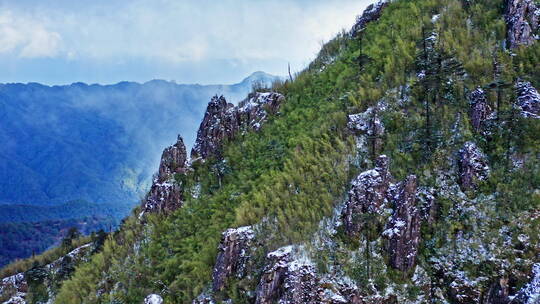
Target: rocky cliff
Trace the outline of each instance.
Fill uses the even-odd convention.
[[[182,185],[174,179],[176,174],[184,174],[187,169],[187,155],[185,146],[182,137],[178,136],[177,142],[163,151],[158,173],[154,178],[151,188],[142,206],[141,217],[148,212],[169,213],[181,207],[183,191]]]
[[[251,130],[258,131],[265,122],[270,114],[276,114],[284,100],[284,96],[278,93],[270,92],[264,93],[256,92],[249,96],[236,107],[226,101],[223,96],[217,96],[213,97],[208,106],[198,131],[195,145],[191,152],[191,157],[193,161],[204,160],[210,157],[215,157],[220,158],[222,146],[226,141],[231,140],[237,136]]]
[[[539,33],[538,32],[540,24],[540,7],[532,0],[508,0],[506,6],[507,38],[510,48],[515,48],[519,46],[531,46],[536,40],[540,39]]]

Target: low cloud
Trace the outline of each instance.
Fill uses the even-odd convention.
[[[14,14],[9,11],[5,11],[0,14],[0,53],[24,58],[53,57],[59,55],[62,43],[62,39],[59,33],[46,29],[44,25],[25,16]]]

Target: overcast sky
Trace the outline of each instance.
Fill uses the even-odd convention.
[[[90,83],[114,83],[125,80],[142,82],[154,79],[174,80],[179,83],[234,83],[253,72],[259,70],[278,75],[285,75],[289,61],[294,71],[306,66],[319,50],[322,42],[327,41],[344,28],[350,28],[355,19],[372,0],[89,0],[0,0],[0,82],[39,82],[49,84],[66,84],[79,81]]]

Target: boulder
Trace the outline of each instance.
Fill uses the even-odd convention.
[[[459,152],[459,158],[458,162],[459,168],[459,182],[463,191],[474,189],[477,185],[478,181],[486,180],[490,172],[488,164],[487,158],[477,146],[474,142],[469,141],[465,143],[463,147]]]
[[[346,234],[352,237],[359,237],[363,227],[366,224],[362,216],[368,214],[377,215],[381,215],[386,204],[387,200],[386,193],[390,185],[391,177],[389,170],[389,161],[387,156],[383,155],[378,157],[375,168],[364,172],[359,175],[352,181],[350,190],[348,194],[348,198],[343,209],[341,216],[342,221]]]
[[[227,280],[234,277],[241,278],[245,275],[246,265],[250,256],[251,249],[254,236],[254,231],[250,226],[233,229],[229,229],[224,232],[219,247],[219,251],[213,271],[213,283],[212,288],[214,292],[222,291],[226,286]]]
[[[416,264],[416,259],[420,242],[420,232],[421,218],[419,210],[416,206],[417,190],[417,178],[413,175],[409,175],[405,181],[399,183],[391,188],[389,192],[393,207],[393,214],[383,234],[388,240],[389,263],[392,268],[404,271],[410,271]]]
[[[505,18],[507,25],[507,40],[510,48],[515,48],[519,46],[531,46],[538,38],[537,32],[539,28],[540,12],[540,8],[535,4],[534,0],[507,0]]]

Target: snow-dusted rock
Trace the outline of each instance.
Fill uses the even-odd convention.
[[[534,0],[507,0],[507,8],[505,17],[507,25],[507,39],[510,48],[515,48],[521,45],[528,46],[533,44],[539,38],[537,33],[539,28],[540,12],[540,7],[537,7]]]
[[[219,247],[219,251],[213,272],[213,283],[212,287],[214,292],[220,291],[226,287],[227,280],[233,277],[241,278],[245,275],[246,265],[250,256],[252,241],[254,237],[254,231],[250,226],[233,229],[229,229],[224,232]]]
[[[27,303],[25,299],[26,295],[25,293],[17,293],[16,295],[12,297],[8,300],[2,303],[3,304],[25,304]]]
[[[187,169],[187,152],[182,137],[178,136],[177,142],[173,145],[165,149],[162,155],[158,175],[154,178],[152,186],[143,203],[140,217],[149,212],[169,213],[181,207],[183,198],[183,189],[181,185],[177,184],[174,178],[174,174],[179,173],[184,173]]]
[[[394,211],[392,216],[386,227],[383,235],[388,238],[389,263],[391,267],[403,271],[407,271],[413,268],[416,264],[416,260],[420,239],[420,229],[421,219],[419,210],[416,206],[417,188],[417,178],[413,175],[409,175],[406,180],[392,187],[390,194]]]
[[[219,156],[223,142],[227,139],[233,138],[238,130],[238,125],[236,113],[235,113],[233,104],[227,102],[223,96],[213,96],[208,105],[203,120],[200,125],[195,144],[191,152],[191,156],[192,160],[200,159],[206,159],[211,156]]]
[[[480,88],[477,88],[469,94],[469,100],[471,109],[470,110],[471,122],[473,127],[476,131],[480,131],[482,128],[484,123],[488,118],[492,112],[492,110],[488,103],[486,95],[484,90]]]
[[[144,300],[144,304],[161,304],[163,303],[163,299],[160,295],[154,294],[149,294]]]
[[[510,303],[511,304],[536,304],[540,303],[540,263],[533,264],[532,276],[531,281],[520,290]]]
[[[285,304],[304,303],[320,303],[320,297],[318,292],[319,286],[315,266],[308,262],[304,262],[294,259],[291,245],[267,254],[267,263],[256,291],[256,304],[262,304],[281,303]]]
[[[4,278],[0,281],[0,297],[9,297],[9,300],[3,303],[17,304],[22,303],[26,303],[24,300],[28,291],[28,284],[25,278],[24,273],[19,273],[14,275]]]
[[[361,15],[357,17],[356,21],[351,30],[350,33],[351,36],[356,36],[363,31],[370,22],[377,21],[381,16],[383,11],[389,4],[387,0],[382,0],[378,2],[370,5],[369,5]]]
[[[362,219],[362,215],[367,214],[372,214],[377,215],[382,213],[387,200],[386,195],[392,177],[389,171],[389,161],[387,156],[383,155],[376,160],[376,168],[363,172],[352,181],[351,188],[348,194],[348,198],[343,209],[341,216],[345,231],[350,237],[358,237],[364,224]]]
[[[487,179],[490,172],[487,159],[483,152],[477,147],[475,143],[470,141],[465,143],[463,147],[459,152],[459,180],[461,188],[465,191],[475,188],[478,182]]]
[[[368,149],[375,153],[380,150],[383,144],[383,138],[385,131],[384,125],[383,124],[378,113],[380,111],[379,107],[369,107],[365,112],[354,114],[348,116],[348,128],[358,136],[367,136],[365,142],[369,144]]]
[[[80,262],[85,261],[92,249],[92,244],[86,244],[74,249],[65,255],[48,264],[38,268],[40,273],[43,273],[46,279],[44,283],[49,288],[59,282],[52,282],[48,279],[50,275],[55,276],[68,275],[74,270],[76,265]],[[29,285],[25,273],[18,273],[14,275],[1,279],[0,284],[0,298],[9,297],[7,301],[1,304],[16,304],[27,303],[25,301]],[[54,303],[54,293],[49,293],[49,301],[46,303]],[[32,271],[36,269],[30,269],[26,274]]]
[[[275,114],[278,112],[280,105],[284,102],[285,98],[281,93],[270,92],[261,93],[257,92],[252,94],[245,100],[240,103],[237,109],[238,120],[242,132],[253,130],[258,131],[267,119],[269,114]]]
[[[467,280],[467,279],[462,277],[458,277],[453,280],[450,284],[449,289],[449,293],[452,303],[463,304],[479,304],[480,295],[480,291],[477,287],[475,282]]]
[[[522,112],[521,115],[524,117],[529,117],[533,118],[540,119],[540,95],[536,88],[534,88],[530,82],[522,81],[518,81],[515,86],[516,89],[517,99],[516,105],[520,108]]]
[[[180,173],[184,172],[186,168],[187,154],[185,146],[182,137],[178,135],[177,141],[175,144],[167,148],[163,151],[159,168],[158,179],[161,182],[168,180],[170,177],[176,173]]]
[[[199,128],[195,145],[191,152],[191,158],[195,161],[199,159],[204,160],[212,156],[220,158],[223,143],[227,140],[231,140],[240,132],[244,132],[252,130],[258,131],[267,119],[269,114],[275,114],[285,99],[283,95],[273,92],[260,93],[256,92],[249,96],[236,107],[232,104],[228,103],[223,96],[216,96],[211,99],[202,122]]]

